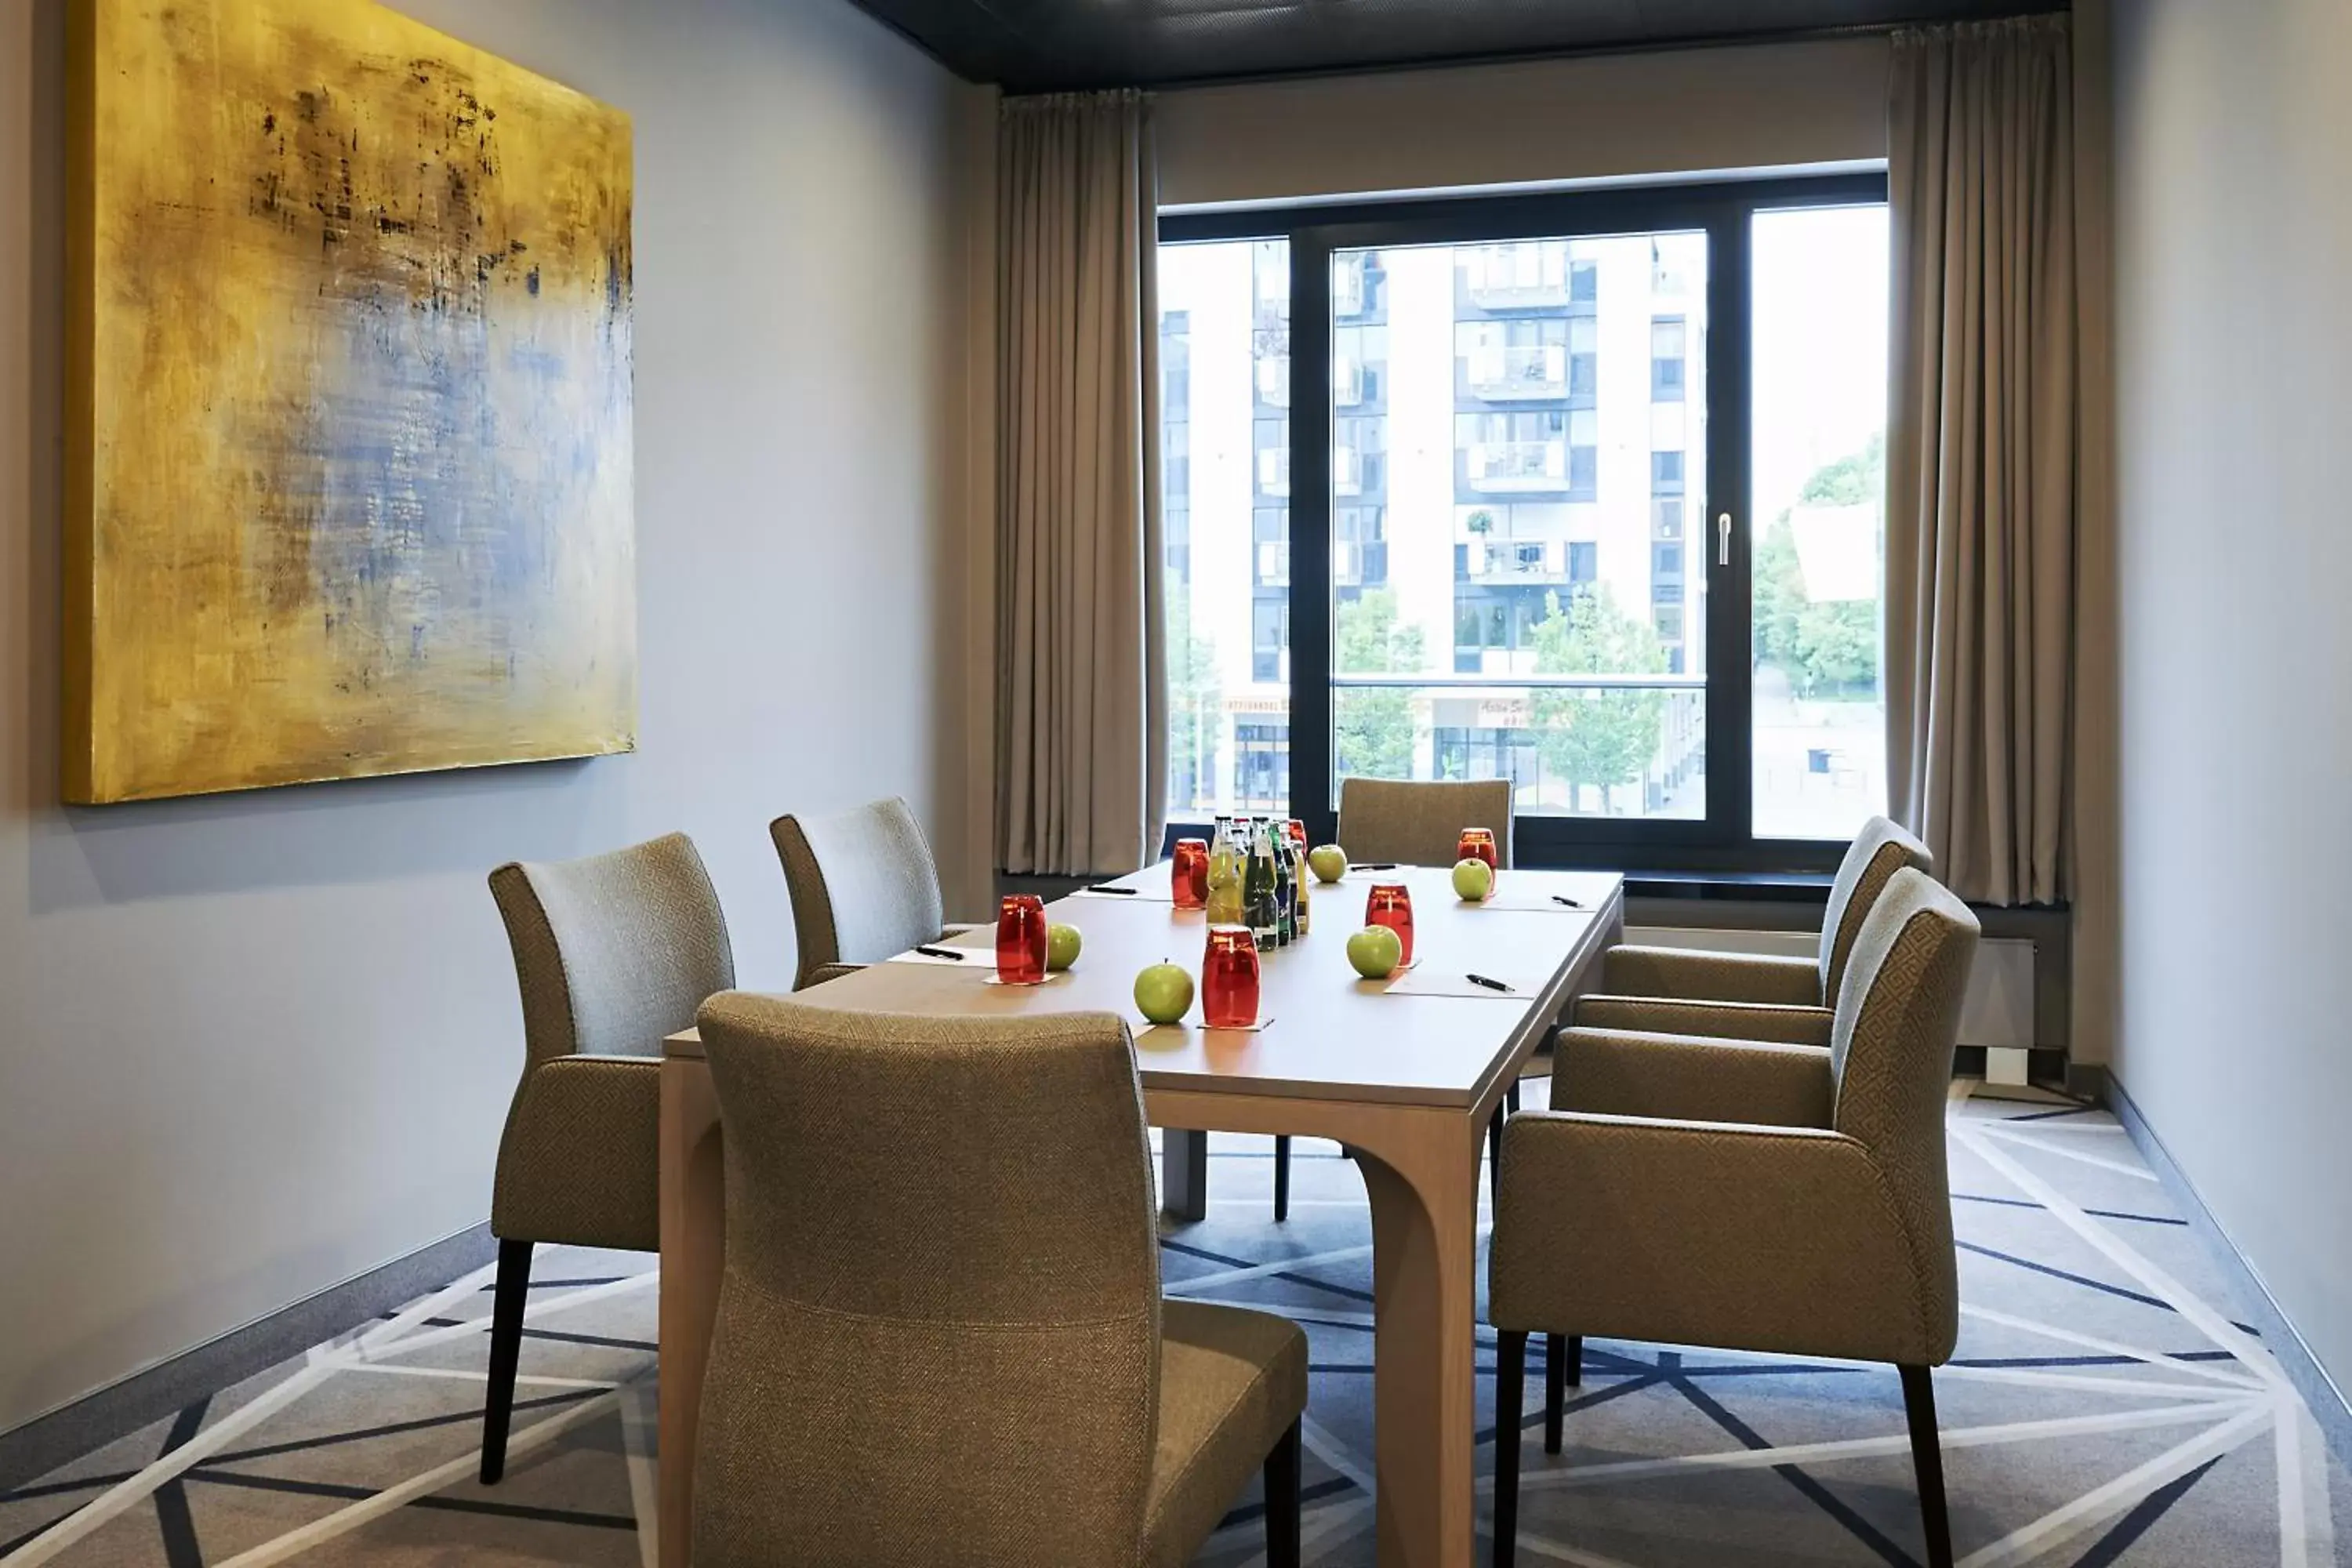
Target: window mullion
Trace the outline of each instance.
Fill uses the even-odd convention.
[[[1748,655],[1752,603],[1747,518],[1750,489],[1751,417],[1748,211],[1744,204],[1727,204],[1709,222],[1708,328],[1706,342],[1707,458],[1706,491],[1685,530],[1685,548],[1700,554],[1708,587],[1706,645],[1707,821],[1709,836],[1732,844],[1748,843],[1752,818],[1752,670]]]
[[[1334,437],[1331,385],[1330,239],[1318,228],[1299,227],[1290,235],[1290,467],[1289,525],[1291,815],[1306,823],[1315,842],[1335,837],[1332,719],[1331,468]]]

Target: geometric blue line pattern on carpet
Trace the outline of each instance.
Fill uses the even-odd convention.
[[[1957,1086],[1948,1124],[1963,1304],[1960,1349],[1936,1378],[1957,1551],[1965,1568],[2048,1563],[2084,1568],[2352,1568],[2336,1533],[2352,1486],[2272,1355],[2235,1313],[2220,1271],[2105,1112],[2047,1100],[2021,1104]],[[489,1489],[474,1481],[489,1296],[488,1268],[0,1498],[0,1568],[424,1562],[652,1566],[656,1297],[649,1257],[547,1247],[531,1293],[507,1480]],[[1899,1387],[1891,1368],[1589,1340],[1559,1457],[1522,1443],[1520,1561],[1633,1568],[1913,1563],[1924,1554]],[[1293,1317],[1310,1336],[1304,1558],[1319,1568],[1372,1568],[1371,1237],[1360,1175],[1332,1144],[1297,1140],[1289,1222],[1272,1223],[1270,1139],[1213,1137],[1210,1218],[1165,1230],[1161,1273],[1171,1295],[1249,1305]],[[1261,1553],[1263,1506],[1252,1489],[1199,1557],[1208,1568],[1241,1568]],[[1482,1467],[1493,1455],[1493,1333],[1480,1327],[1477,1434]],[[1530,1376],[1518,1424],[1540,1428],[1542,1377]]]

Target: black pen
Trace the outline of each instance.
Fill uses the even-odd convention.
[[[1556,902],[1570,909],[1580,910],[1586,907],[1578,901],[1562,895],[1554,894],[1549,896]]]
[[[1398,863],[1362,863],[1350,868],[1350,869],[1381,871],[1385,870],[1393,870],[1399,868]]]
[[[962,952],[936,946],[919,945],[911,950],[919,954],[959,962],[964,961],[968,955]]]
[[[1140,889],[1131,887],[1123,887],[1106,884],[1088,886],[1086,890],[1093,893],[1126,896],[1134,896],[1139,894]]]
[[[1500,992],[1508,993],[1512,991],[1512,987],[1499,981],[1475,973],[1469,973],[1465,977],[1469,982],[1486,988]]]

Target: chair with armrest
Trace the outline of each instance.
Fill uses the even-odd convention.
[[[1490,1319],[1498,1334],[1496,1563],[1512,1562],[1518,1476],[1518,1422],[1528,1333],[1547,1334],[1546,1449],[1560,1450],[1564,1395],[1588,1335],[1895,1363],[1901,1373],[1931,1568],[1952,1563],[1929,1368],[1949,1360],[1958,1326],[1944,1119],[1961,1002],[1978,941],[1979,924],[1968,908],[1920,869],[1894,874],[1851,943],[1827,1047],[1575,1028],[1562,1035],[1553,1089],[1560,1110],[1514,1116],[1507,1124],[1490,1261]]]
[[[1811,959],[1626,945],[1605,953],[1600,990],[1579,1000],[1575,1023],[1592,1027],[1828,1045],[1833,1008],[1859,931],[1892,877],[1906,867],[1933,874],[1933,856],[1915,836],[1882,816],[1867,821],[1843,858],[1825,907],[1818,954]]]
[[[1132,1043],[1111,1014],[979,1020],[857,1014],[734,992],[706,1003],[699,1022],[724,1126],[726,1258],[698,1434],[693,1546],[699,1568],[1061,1568],[1071,1563],[1171,1568],[1190,1562],[1257,1470],[1265,1472],[1268,1562],[1296,1568],[1299,1550],[1298,1425],[1307,1395],[1307,1341],[1296,1324],[1265,1313],[1161,1299],[1148,1142]]]
[[[946,923],[936,863],[921,828],[905,801],[893,797],[830,815],[804,817],[787,814],[772,823],[772,835],[786,877],[800,956],[794,988],[800,991],[917,946],[970,931],[973,926]]]
[[[700,1003],[734,984],[733,958],[722,911],[700,858],[687,836],[674,834],[633,847],[564,863],[501,866],[488,881],[509,935],[521,997],[527,1060],[500,1139],[490,1226],[499,1242],[480,1475],[487,1485],[502,1476],[534,1243],[657,1251],[659,1056],[665,1037],[692,1026]]]

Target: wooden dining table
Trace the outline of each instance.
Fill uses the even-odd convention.
[[[1487,1123],[1557,1020],[1599,977],[1602,952],[1623,937],[1622,879],[1612,873],[1505,870],[1486,903],[1459,900],[1444,868],[1358,871],[1313,892],[1308,935],[1264,957],[1260,1029],[1203,1029],[1197,1001],[1183,1025],[1150,1026],[1134,1006],[1133,980],[1142,967],[1169,959],[1199,973],[1205,917],[1173,907],[1166,862],[1109,884],[1131,892],[1079,892],[1049,906],[1049,918],[1082,931],[1084,950],[1075,966],[1038,985],[995,984],[991,930],[957,939],[973,957],[961,963],[902,954],[800,994],[799,1001],[852,1010],[990,1018],[1099,1010],[1129,1019],[1150,1121],[1161,1129],[1171,1180],[1163,1180],[1162,1206],[1197,1209],[1206,1132],[1315,1135],[1347,1144],[1366,1184],[1374,1239],[1376,1560],[1385,1568],[1469,1568],[1474,1554],[1475,1344],[1479,1176]],[[722,1121],[698,1035],[689,1030],[666,1041],[661,1088],[658,1500],[664,1568],[689,1563],[696,1424],[724,1261]],[[1402,881],[1411,890],[1415,927],[1414,964],[1385,982],[1359,979],[1344,952],[1373,881]]]

